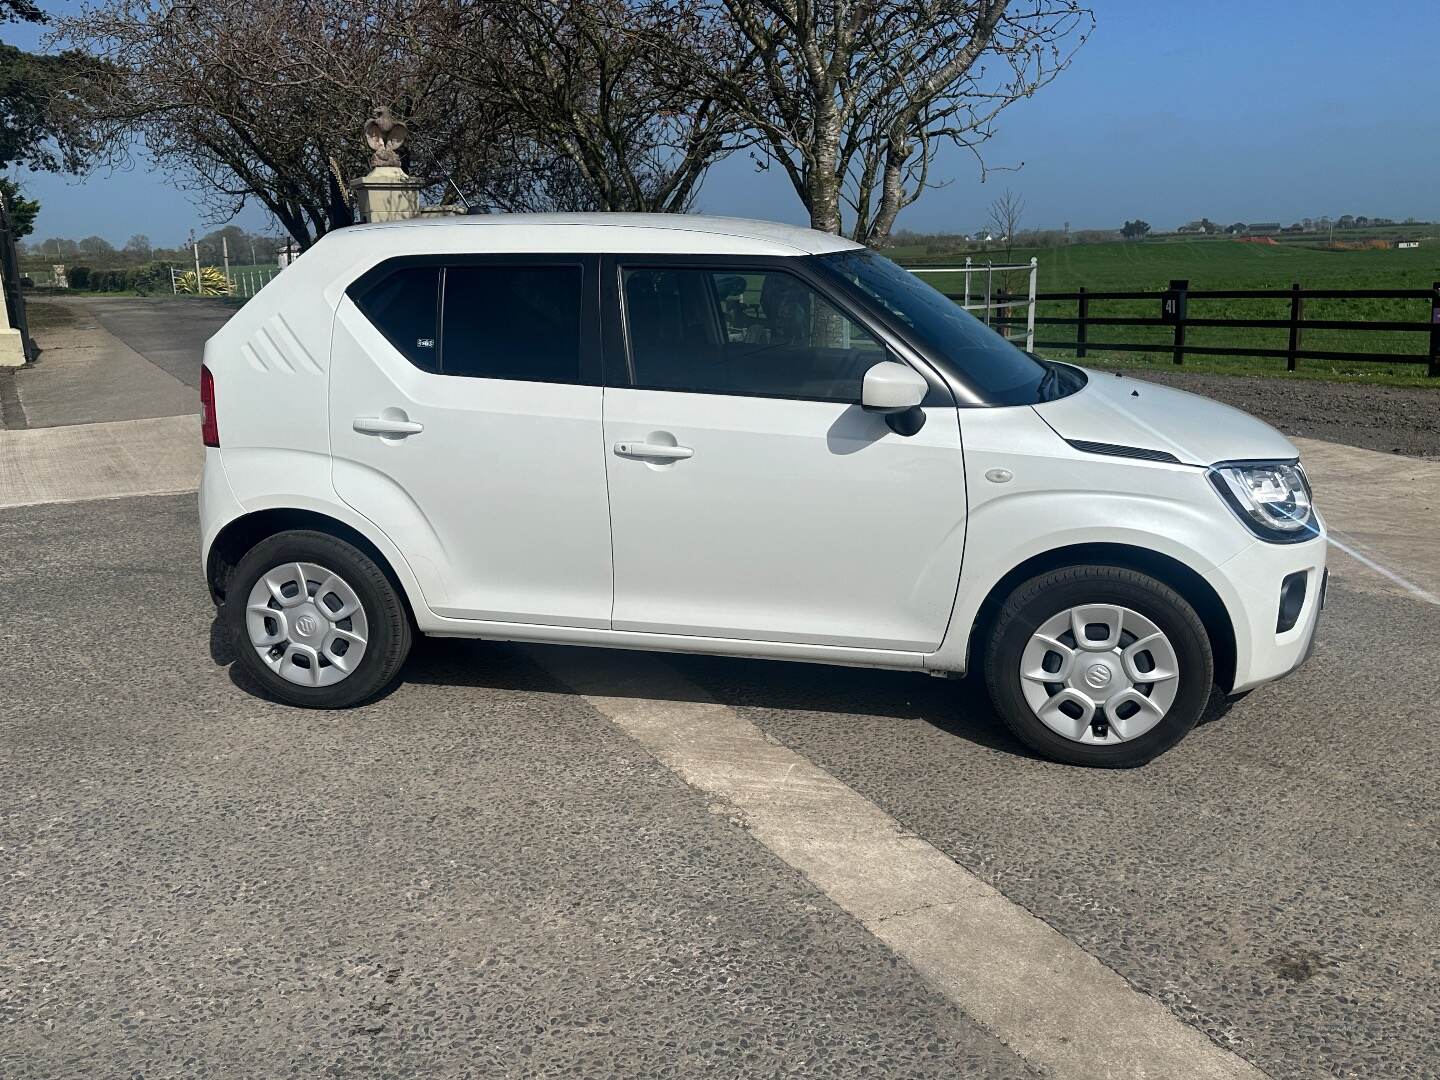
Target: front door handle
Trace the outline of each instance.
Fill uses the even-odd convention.
[[[614,444],[614,452],[618,455],[624,457],[657,460],[676,460],[687,459],[693,456],[693,448],[682,446],[638,441],[634,442],[622,441]]]
[[[425,427],[420,422],[404,419],[381,417],[358,417],[353,420],[353,430],[360,433],[397,437],[401,438],[422,432]]]

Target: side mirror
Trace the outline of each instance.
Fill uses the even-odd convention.
[[[866,370],[863,380],[861,405],[865,410],[882,413],[896,413],[905,412],[919,406],[924,399],[929,389],[927,381],[909,366],[895,361],[883,361]]]

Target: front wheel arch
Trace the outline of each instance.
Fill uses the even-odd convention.
[[[1177,559],[1161,553],[1129,545],[1098,543],[1075,545],[1051,550],[1032,557],[1013,568],[992,587],[981,606],[969,634],[967,667],[973,667],[995,617],[1010,595],[1025,582],[1046,572],[1079,565],[1107,565],[1144,573],[1179,593],[1200,617],[1211,643],[1216,683],[1227,693],[1234,684],[1237,652],[1233,623],[1223,602],[1210,584],[1197,572]]]

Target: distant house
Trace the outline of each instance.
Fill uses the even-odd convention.
[[[1282,231],[1286,233],[1301,233],[1304,231],[1304,227],[1299,223],[1293,223],[1290,225],[1285,227]]]
[[[1188,223],[1179,227],[1176,231],[1182,234],[1206,234],[1210,231],[1207,225],[1203,220],[1196,220]]]
[[[1235,236],[1240,235],[1245,233],[1248,227],[1245,223],[1236,222],[1226,227],[1225,231],[1227,235]]]
[[[292,240],[287,242],[278,249],[277,256],[277,264],[282,269],[288,267],[301,253],[300,245]]]
[[[1247,235],[1269,235],[1280,232],[1282,228],[1280,222],[1261,222],[1249,224],[1247,228]]]

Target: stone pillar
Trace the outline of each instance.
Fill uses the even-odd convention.
[[[3,267],[0,267],[0,367],[19,367],[25,363],[25,345],[20,331],[10,325],[7,305],[4,298],[7,283],[3,280]],[[18,296],[19,289],[18,281],[15,285]]]
[[[357,219],[365,223],[401,220],[418,217],[421,213],[419,196],[421,183],[396,166],[374,166],[366,176],[351,181],[350,185],[354,193]]]

